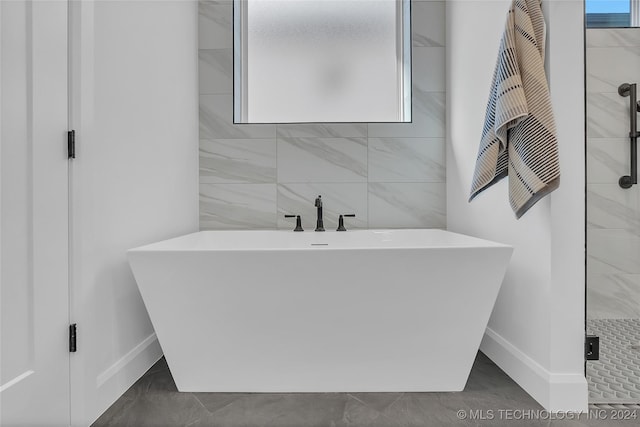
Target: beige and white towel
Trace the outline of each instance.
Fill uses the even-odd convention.
[[[560,175],[556,131],[549,91],[544,68],[545,24],[541,8],[541,0],[513,0],[509,11],[494,73],[469,201],[481,192],[504,177],[509,175],[509,197],[511,206],[518,218],[543,197],[558,188]]]

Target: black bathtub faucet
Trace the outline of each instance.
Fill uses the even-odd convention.
[[[317,225],[315,231],[318,232],[324,232],[325,230],[323,224],[323,208],[321,196],[319,195],[315,200],[315,206],[317,209]]]
[[[339,215],[338,227],[336,231],[347,231],[344,225],[344,217],[354,217],[357,215],[353,214],[342,214],[344,215]]]
[[[301,216],[299,215],[291,215],[287,214],[286,213],[285,218],[296,218],[296,226],[294,230],[293,231],[297,232],[301,232],[305,230],[302,227],[301,220]]]

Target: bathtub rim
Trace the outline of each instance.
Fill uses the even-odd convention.
[[[352,251],[401,250],[444,250],[466,248],[508,248],[514,250],[513,246],[472,236],[441,229],[426,228],[418,229],[355,229],[344,232],[329,231],[321,233],[311,231],[300,233],[289,230],[202,230],[147,244],[127,250],[127,257],[136,253],[159,252],[247,252],[280,251],[284,252],[321,250]],[[234,234],[247,235],[258,234],[272,234],[282,236],[288,235],[294,238],[294,244],[284,246],[280,245],[266,246],[255,245],[233,246],[207,246],[202,243],[203,236],[218,235],[228,238]],[[341,246],[341,242],[323,242],[324,239],[332,239],[358,235],[384,234],[389,233],[393,235],[407,234],[412,232],[439,235],[439,241],[435,243],[418,243],[414,240],[408,244],[404,240],[381,242],[374,242],[374,245],[350,241]],[[298,241],[303,238],[303,245]]]

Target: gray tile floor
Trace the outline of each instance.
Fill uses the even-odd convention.
[[[640,425],[640,409],[607,409],[593,408],[590,416],[569,414],[572,420],[551,419],[536,402],[483,354],[479,352],[464,392],[455,393],[323,393],[299,394],[181,393],[177,391],[164,359],[160,360],[96,421],[92,427],[112,426],[117,427],[177,427],[337,427],[346,426],[379,427],[451,426],[636,426]],[[612,421],[622,416],[632,418],[627,421]]]

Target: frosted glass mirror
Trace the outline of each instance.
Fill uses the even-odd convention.
[[[234,123],[354,122],[411,122],[411,75],[410,0],[234,0]]]

